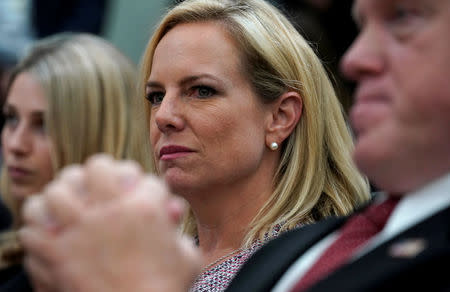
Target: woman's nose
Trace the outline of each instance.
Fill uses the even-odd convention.
[[[157,108],[154,113],[155,122],[158,128],[161,132],[166,133],[174,132],[182,130],[184,126],[183,103],[178,96],[172,93],[167,92],[162,102]]]
[[[4,140],[2,146],[6,148],[5,150],[9,151],[17,155],[25,155],[31,151],[32,145],[32,139],[30,131],[24,123],[20,123],[15,128],[11,129],[4,128],[3,131],[6,131],[2,137]]]

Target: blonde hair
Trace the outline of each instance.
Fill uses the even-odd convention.
[[[300,223],[310,223],[331,215],[344,215],[349,213],[358,205],[369,199],[369,186],[367,181],[358,171],[351,158],[353,143],[350,132],[346,124],[343,111],[332,85],[322,64],[310,46],[281,12],[271,5],[261,0],[187,0],[174,7],[165,15],[148,44],[142,62],[142,72],[140,88],[141,97],[145,96],[145,84],[151,72],[154,52],[159,42],[169,30],[179,24],[199,22],[219,22],[235,41],[241,54],[242,66],[256,92],[264,103],[269,103],[275,100],[288,90],[296,90],[303,98],[303,112],[300,120],[295,129],[282,145],[280,163],[274,181],[275,186],[272,195],[253,220],[243,243],[248,246],[257,238],[261,238],[277,224],[283,223],[283,229],[292,229]],[[184,222],[183,229],[187,234],[196,235],[195,221],[191,210]],[[147,104],[147,120],[150,116],[150,108]]]
[[[151,170],[151,165],[147,123],[145,119],[145,112],[137,100],[137,71],[135,65],[126,57],[109,43],[99,37],[87,34],[61,34],[44,39],[36,43],[20,63],[14,68],[9,83],[8,89],[19,74],[26,72],[34,77],[44,89],[48,102],[48,109],[45,115],[45,125],[50,139],[53,145],[52,159],[54,174],[65,166],[76,163],[81,164],[91,155],[100,152],[107,153],[118,159],[130,159],[139,162],[144,170]],[[13,212],[13,216],[17,225],[19,203],[9,196],[5,171],[2,168],[2,192],[4,201]]]

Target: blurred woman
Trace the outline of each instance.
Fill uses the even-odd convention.
[[[5,203],[12,211],[14,222],[13,230],[21,226],[19,210],[25,198],[42,190],[47,183],[64,167],[73,164],[81,164],[94,153],[106,153],[118,159],[127,159],[139,161],[143,169],[150,169],[147,132],[144,114],[136,99],[136,70],[134,65],[120,52],[110,44],[98,37],[86,34],[62,34],[44,39],[35,44],[24,58],[13,70],[8,84],[6,101],[3,108],[5,123],[2,133],[2,148],[4,161],[1,176],[1,192]],[[21,248],[16,239],[15,231],[1,233],[0,251],[3,282],[8,280],[20,269],[21,255]]]

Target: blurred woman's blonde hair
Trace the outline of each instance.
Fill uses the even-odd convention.
[[[329,78],[321,62],[305,40],[283,14],[273,6],[262,0],[187,0],[172,8],[163,18],[149,42],[142,60],[142,74],[140,82],[140,96],[144,101],[145,91],[145,84],[151,72],[153,55],[159,42],[169,30],[179,24],[198,22],[218,22],[234,40],[241,54],[242,68],[263,103],[271,103],[288,90],[296,90],[303,98],[303,110],[301,118],[294,131],[282,144],[281,158],[274,184],[273,194],[253,220],[243,244],[249,246],[256,238],[261,238],[278,223],[283,223],[283,229],[291,229],[299,224],[310,223],[331,215],[344,215],[349,213],[358,205],[369,199],[369,186],[367,180],[360,174],[352,161],[351,154],[353,147],[353,141],[341,107]],[[190,211],[183,224],[183,229],[187,234],[196,235],[195,219]],[[147,105],[147,120],[150,115],[150,106]]]
[[[87,34],[60,34],[42,40],[36,43],[13,70],[9,81],[8,90],[18,75],[25,72],[37,80],[44,90],[48,103],[48,108],[44,118],[44,123],[52,145],[52,162],[55,173],[65,166],[72,164],[81,164],[91,155],[97,153],[107,153],[117,159],[128,159],[136,161],[146,170],[152,169],[149,148],[148,125],[145,119],[145,112],[137,99],[137,68],[131,61],[108,42],[99,37]],[[19,203],[9,196],[6,173],[2,168],[1,189],[2,197],[8,207],[12,210],[15,223],[17,226]]]

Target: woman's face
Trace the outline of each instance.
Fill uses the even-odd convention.
[[[51,149],[51,144],[45,130],[44,119],[44,115],[48,106],[44,91],[40,84],[29,73],[22,73],[17,76],[11,87],[4,106],[5,124],[2,131],[2,149],[4,162],[9,182],[10,193],[16,198],[21,200],[27,196],[40,191],[46,183],[52,179],[53,173],[50,153]]]
[[[155,50],[151,73],[147,85],[147,97],[152,105],[150,124],[150,137],[158,170],[172,190],[182,195],[192,192],[204,191],[219,186],[227,186],[243,184],[261,174],[264,157],[268,150],[265,145],[265,126],[267,118],[270,114],[268,107],[260,102],[241,68],[240,55],[234,42],[218,24],[208,22],[177,25],[164,36]]]

